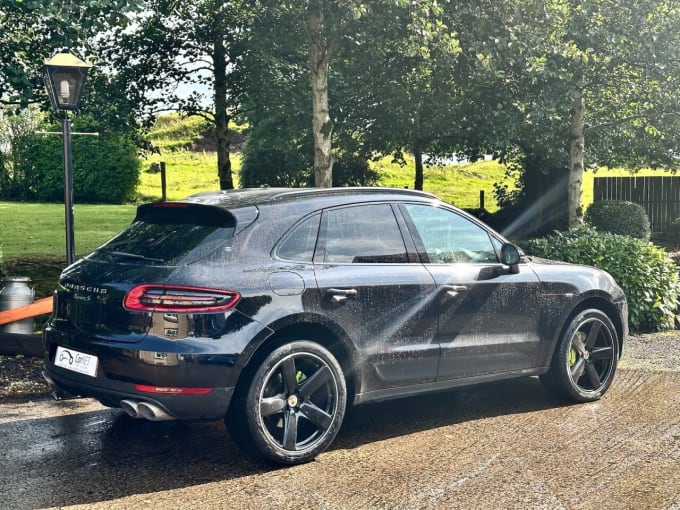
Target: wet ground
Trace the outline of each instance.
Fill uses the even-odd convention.
[[[6,401],[0,404],[0,507],[11,509],[58,508],[145,509],[216,508],[412,509],[467,508],[680,509],[680,372],[672,369],[652,369],[624,362],[611,389],[601,402],[563,407],[549,397],[536,379],[524,379],[355,408],[331,449],[308,465],[275,469],[248,459],[233,445],[222,423],[140,422],[86,399],[59,401],[41,399],[30,402]]]

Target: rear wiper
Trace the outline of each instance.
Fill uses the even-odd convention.
[[[143,261],[164,263],[165,260],[157,258],[148,257],[143,255],[125,252],[114,251],[110,253],[110,256],[115,257],[126,258],[138,260]]]

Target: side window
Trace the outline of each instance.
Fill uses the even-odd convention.
[[[409,204],[404,206],[411,218],[426,252],[430,263],[455,263],[498,262],[497,256],[489,234],[481,227],[462,216],[446,209],[423,205]]]
[[[315,214],[293,227],[285,237],[279,246],[277,253],[279,257],[287,260],[311,262],[314,255],[321,214]]]
[[[404,242],[391,206],[387,204],[372,204],[327,210],[324,214],[326,225],[325,252],[322,262],[335,263],[407,263],[408,259]]]

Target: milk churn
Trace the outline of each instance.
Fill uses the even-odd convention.
[[[9,276],[2,279],[3,286],[0,292],[0,311],[4,311],[34,303],[34,289],[28,286],[31,281],[30,277],[16,276],[13,277]],[[29,318],[0,326],[0,332],[20,334],[34,334],[34,318]]]

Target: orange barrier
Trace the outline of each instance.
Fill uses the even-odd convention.
[[[53,298],[51,297],[40,299],[31,304],[22,306],[5,311],[0,311],[0,325],[7,324],[21,320],[45,314],[51,313],[53,308]]]

